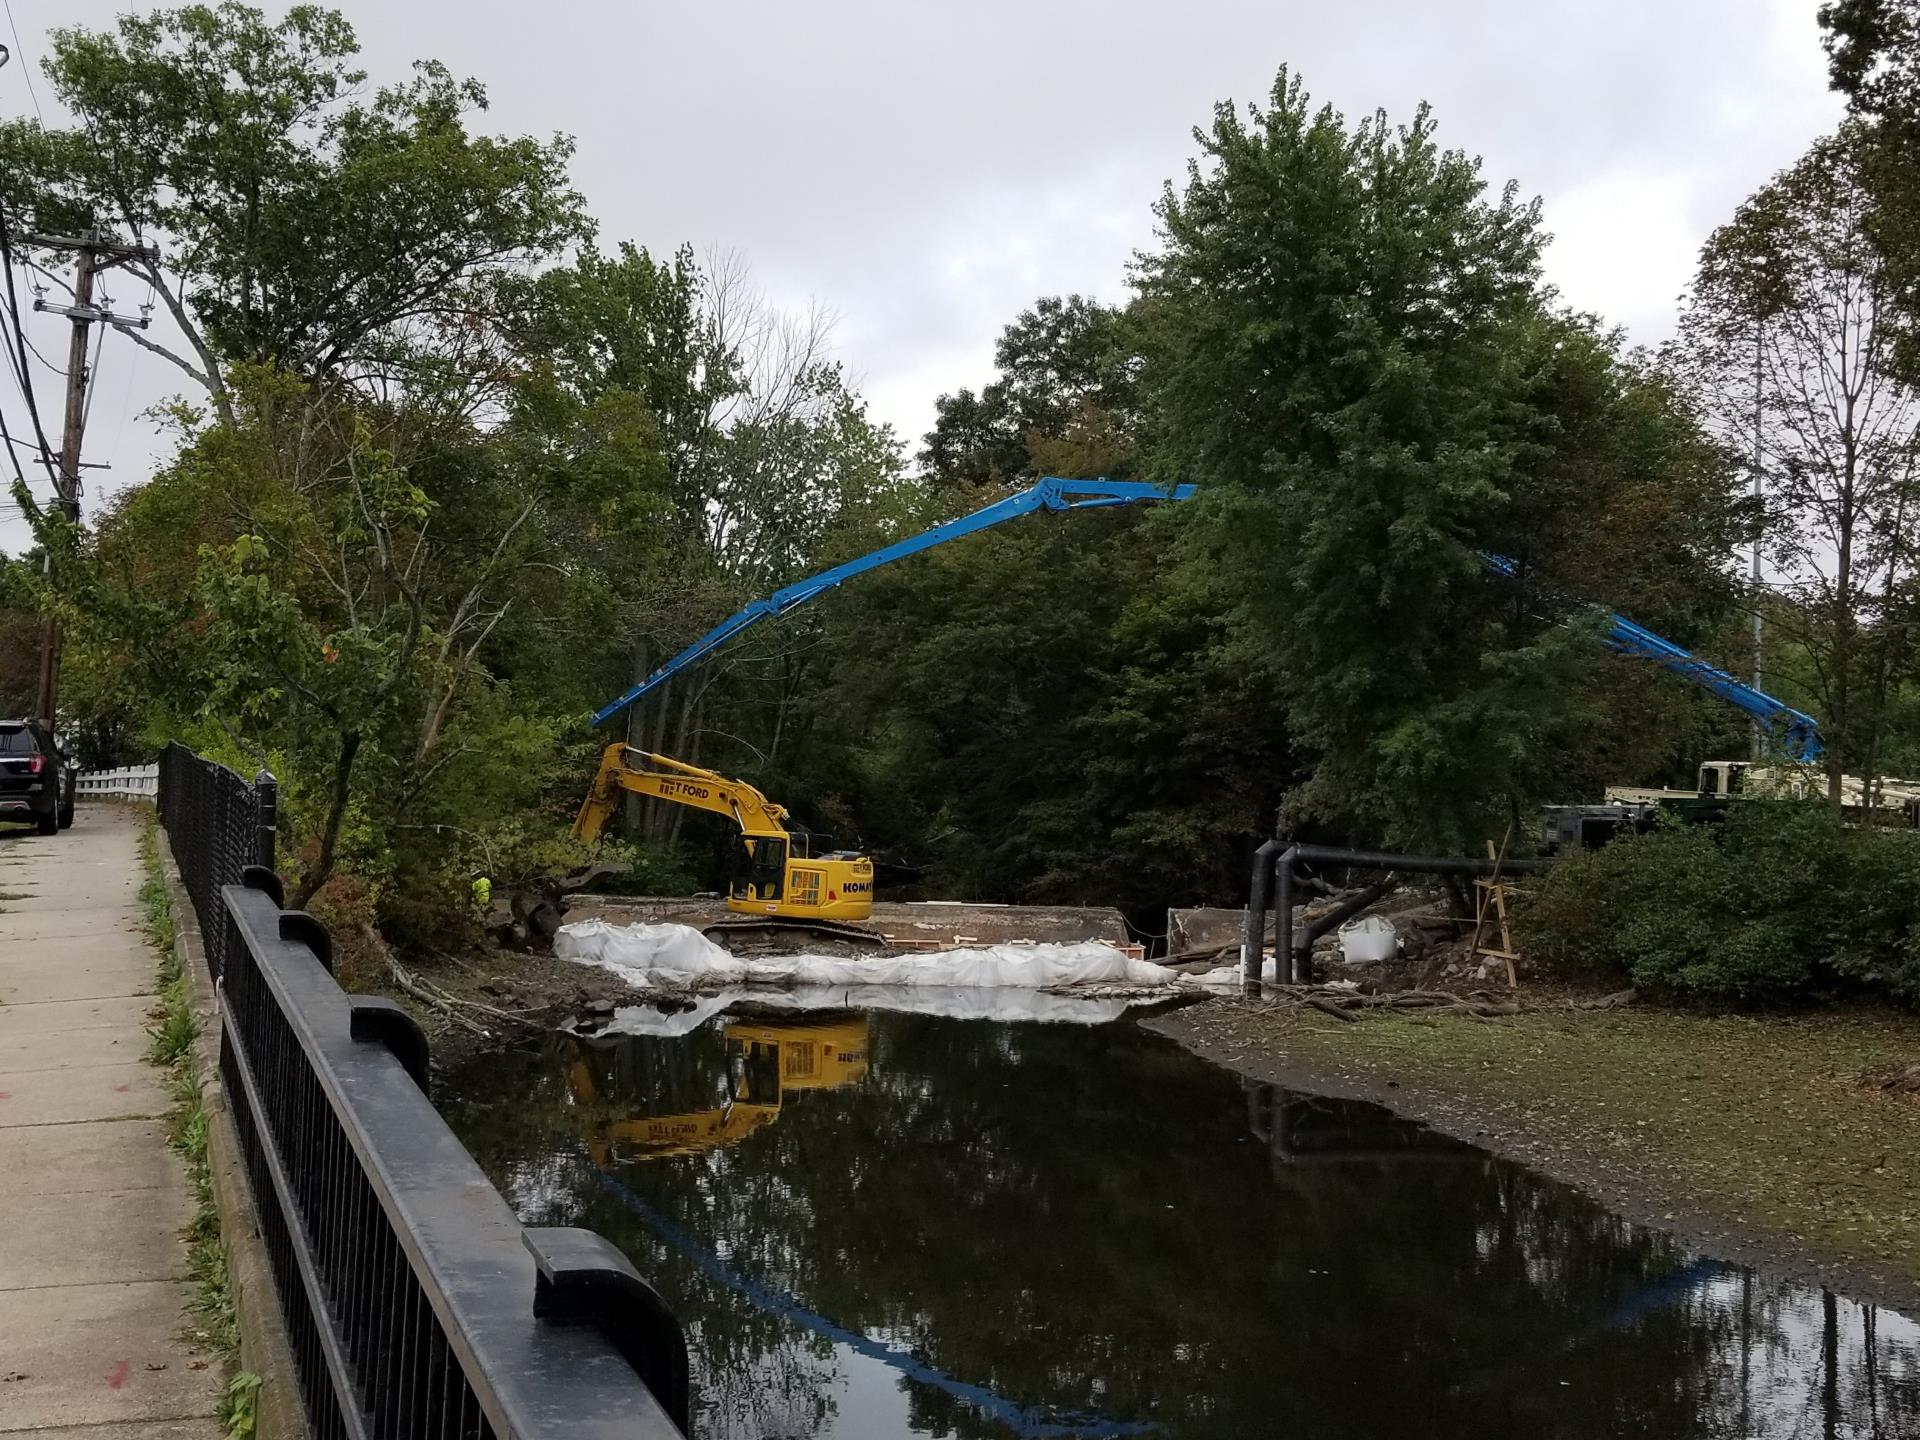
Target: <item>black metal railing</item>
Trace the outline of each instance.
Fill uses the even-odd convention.
[[[426,1096],[428,1043],[410,1015],[388,1000],[346,994],[331,976],[329,936],[313,916],[287,910],[274,872],[249,863],[238,880],[215,886],[216,923],[204,925],[210,957],[218,945],[222,1076],[285,1322],[310,1433],[325,1440],[544,1440],[565,1435],[570,1440],[678,1440],[687,1430],[690,1401],[686,1345],[676,1318],[618,1250],[591,1230],[524,1228]],[[229,857],[240,805],[224,782],[191,769],[206,763],[185,749],[163,765],[162,810],[183,876]],[[213,797],[183,798],[203,783]],[[232,800],[226,820],[211,809]]]
[[[274,776],[263,768],[253,782],[173,741],[159,755],[158,810],[183,880],[191,898],[204,942],[209,971],[216,980],[224,970],[226,930],[221,913],[220,888],[240,881],[248,865],[274,870],[278,788]]]

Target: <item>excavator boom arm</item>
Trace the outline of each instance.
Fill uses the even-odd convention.
[[[612,817],[623,793],[634,793],[716,813],[733,820],[745,836],[787,835],[786,810],[745,782],[668,757],[634,749],[620,742],[605,747],[597,777],[574,822],[573,834],[587,844],[597,840]]]
[[[596,726],[614,716],[681,671],[762,620],[784,614],[853,577],[917,553],[1039,510],[1058,512],[1111,507],[1158,500],[1186,500],[1196,492],[1193,485],[1162,487],[1142,482],[1045,477],[1027,489],[784,588],[741,609],[681,651],[592,716]]]

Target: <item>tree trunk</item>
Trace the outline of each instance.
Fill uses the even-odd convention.
[[[676,757],[685,755],[687,747],[696,692],[690,682],[683,689],[672,749],[666,753]],[[678,832],[684,807],[661,801],[658,807],[652,838],[656,844],[667,845]]]
[[[790,657],[782,657],[782,678],[776,709],[776,719],[767,753],[767,758],[769,765],[777,761],[786,720],[787,712],[792,693],[788,675],[791,665]]]
[[[1853,713],[1854,613],[1855,594],[1851,576],[1853,528],[1852,516],[1843,510],[1839,540],[1832,619],[1831,690],[1833,733],[1825,756],[1829,806],[1837,819],[1843,811],[1843,779],[1846,756],[1856,737],[1858,717]]]
[[[642,797],[628,791],[623,797],[622,832],[631,838],[639,833],[642,821]],[[626,717],[626,740],[629,745],[643,748],[645,703],[641,701],[630,707]],[[633,648],[633,679],[636,684],[645,678],[647,671],[648,648],[644,639],[638,639]]]
[[[652,735],[646,749],[654,754],[664,751],[672,695],[677,684],[684,684],[684,681],[668,680],[657,690]],[[661,823],[660,817],[667,807],[667,803],[659,800],[647,800],[644,805],[644,816],[640,832],[641,838],[652,840]]]
[[[305,870],[291,900],[292,909],[303,909],[329,878],[334,865],[338,839],[351,793],[352,770],[362,741],[359,732],[348,732],[342,736],[332,784],[327,818],[315,864]]]
[[[706,688],[703,687],[693,708],[693,720],[691,733],[684,758],[691,764],[699,764],[700,758]],[[676,806],[666,843],[670,849],[678,845],[686,813],[686,806]]]

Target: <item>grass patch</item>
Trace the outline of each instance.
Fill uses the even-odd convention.
[[[201,1099],[200,1079],[193,1049],[196,1027],[175,945],[174,920],[159,853],[157,826],[150,820],[141,836],[140,851],[146,878],[141,888],[142,927],[157,956],[162,992],[149,1029],[148,1061],[166,1070],[174,1105],[169,1119],[168,1142],[185,1159],[196,1210],[183,1234],[194,1295],[189,1304],[189,1340],[231,1365],[239,1350],[238,1325],[208,1163],[209,1118]],[[222,1400],[221,1417],[231,1438],[252,1435],[257,1376],[235,1375]]]

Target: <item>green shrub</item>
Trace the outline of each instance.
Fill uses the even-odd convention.
[[[1844,988],[1865,989],[1909,1001],[1920,1000],[1920,835],[1907,831],[1841,826],[1822,805],[1767,801],[1735,806],[1722,826],[1673,826],[1571,858],[1551,871],[1520,918],[1522,936],[1533,951],[1564,967],[1625,976],[1642,988],[1720,1000],[1776,1001]]]

